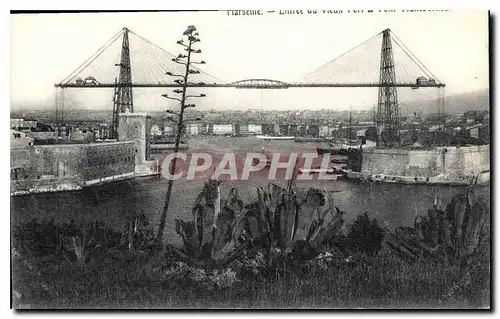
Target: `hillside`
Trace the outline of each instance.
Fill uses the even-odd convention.
[[[445,114],[461,114],[467,111],[474,110],[489,110],[489,90],[485,89],[483,90],[447,96],[445,97]],[[437,103],[436,99],[432,99],[428,100],[421,100],[404,103],[403,113],[422,112],[424,115],[427,114],[437,113]]]

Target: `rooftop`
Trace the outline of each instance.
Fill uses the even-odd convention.
[[[120,113],[119,116],[137,117],[150,117],[152,116],[146,113],[132,113],[128,112],[130,113]]]

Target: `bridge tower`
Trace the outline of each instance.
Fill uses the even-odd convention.
[[[115,89],[113,101],[113,112],[112,135],[113,138],[118,138],[117,134],[118,132],[118,124],[119,120],[118,117],[119,113],[125,113],[128,108],[128,112],[133,112],[133,102],[132,77],[130,55],[129,39],[128,35],[129,31],[127,28],[123,28],[123,36],[120,63],[115,65],[120,68],[118,79],[115,79]]]
[[[396,81],[395,66],[392,47],[392,42],[390,29],[385,29],[382,33],[383,37],[382,42],[380,69],[378,99],[378,105],[376,115],[377,137],[377,147],[390,147],[399,146],[399,117],[397,89],[395,85]]]

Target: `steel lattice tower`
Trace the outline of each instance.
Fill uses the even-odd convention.
[[[376,117],[377,127],[378,132],[377,137],[377,147],[392,147],[399,144],[399,118],[398,101],[395,69],[392,46],[392,42],[389,28],[382,32],[383,35],[381,53],[380,72],[379,83],[380,85],[378,93],[378,105]]]
[[[129,30],[127,28],[123,28],[123,37],[120,63],[116,65],[120,67],[119,77],[115,81],[115,89],[114,96],[112,132],[113,138],[117,138],[118,116],[119,113],[124,113],[127,109],[131,112],[133,112],[132,78],[130,58],[130,51],[128,34]]]

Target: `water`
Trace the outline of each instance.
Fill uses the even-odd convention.
[[[162,178],[143,178],[128,181],[118,182],[99,187],[88,188],[80,191],[39,194],[11,197],[11,218],[13,224],[32,219],[53,218],[57,221],[70,221],[101,220],[116,228],[122,228],[124,224],[124,217],[128,214],[144,213],[152,225],[158,225],[168,182]],[[351,221],[359,213],[366,212],[390,228],[412,225],[416,216],[424,214],[434,204],[435,195],[445,204],[462,189],[457,187],[412,185],[378,184],[359,184],[347,181],[316,181],[298,183],[299,188],[315,187],[327,189],[340,188],[341,192],[332,193],[335,205],[347,212],[346,219]],[[193,181],[179,181],[174,185],[171,202],[166,224],[165,239],[170,242],[178,243],[179,239],[175,231],[175,218],[188,219],[197,194],[202,190],[204,178]],[[189,152],[200,150],[209,150],[214,157],[220,158],[225,151],[245,152],[260,151],[263,141],[252,138],[208,137],[200,138],[189,142]],[[268,181],[265,171],[254,176],[248,181],[227,181],[222,184],[223,197],[227,196],[232,187],[237,187],[241,197],[248,201],[256,197],[255,185],[266,185]],[[266,149],[284,153],[313,151],[318,143],[295,143],[291,141],[280,141],[275,140],[263,142]],[[490,193],[489,186],[480,186],[479,191],[489,203]],[[277,183],[285,185],[286,181],[278,178]],[[157,157],[162,157],[166,154],[153,154]]]

